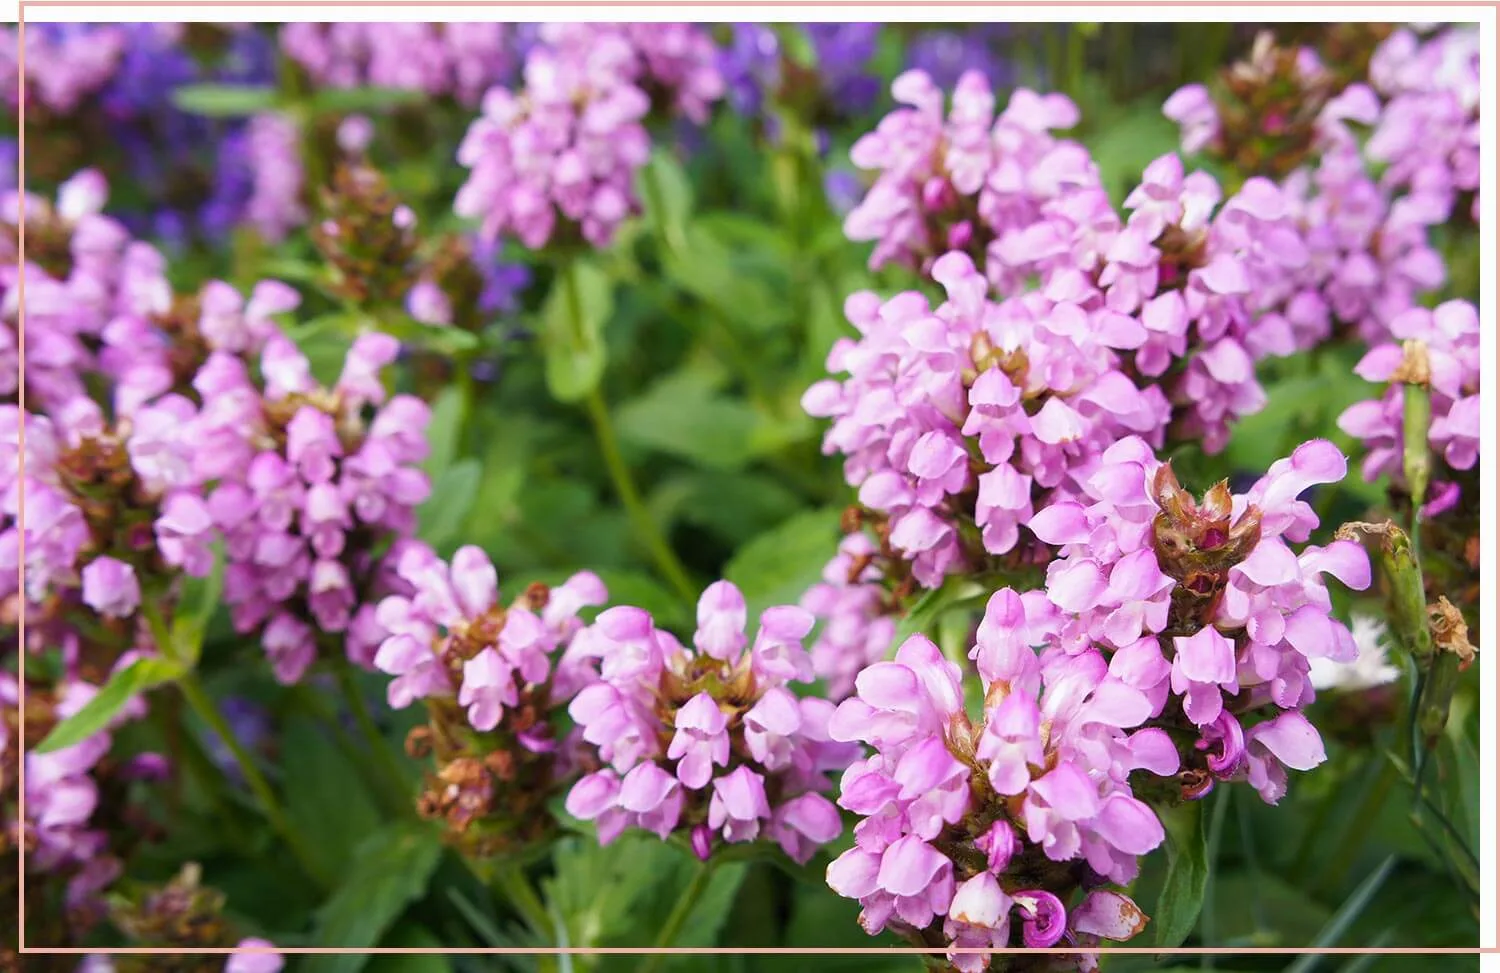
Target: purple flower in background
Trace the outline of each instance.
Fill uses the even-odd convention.
[[[770,25],[750,23],[729,24],[730,42],[719,49],[718,57],[719,70],[726,86],[726,99],[737,114],[752,117],[760,114],[765,107],[768,92],[773,92],[780,83],[781,49],[779,37]]]
[[[517,67],[510,35],[513,25],[502,23],[345,23],[292,23],[281,27],[280,49],[306,71],[315,84],[337,88],[369,86],[421,91],[432,97],[452,97],[464,105],[473,106],[490,86],[511,81]]]
[[[257,752],[271,738],[272,724],[269,712],[261,705],[245,697],[229,696],[220,701],[221,711],[230,730],[239,744],[251,753]],[[242,769],[225,741],[211,729],[205,740],[210,757],[223,772],[240,782],[244,782]]]
[[[926,72],[941,88],[952,88],[966,71],[975,70],[982,74],[994,88],[1008,87],[1014,80],[1014,65],[999,55],[997,49],[1012,39],[1011,25],[1002,23],[967,25],[960,29],[936,29],[920,32],[907,47],[906,67]]]
[[[804,25],[814,52],[814,63],[823,81],[825,90],[839,111],[846,115],[859,115],[873,107],[880,93],[881,80],[870,71],[869,64],[875,54],[879,35],[883,25],[878,23],[813,23]]]

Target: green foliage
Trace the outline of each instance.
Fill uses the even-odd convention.
[[[78,744],[106,728],[125,706],[146,690],[179,679],[186,669],[181,663],[165,657],[143,657],[136,660],[110,677],[103,687],[73,715],[55,726],[35,749],[40,753],[52,753]]]
[[[1194,801],[1176,808],[1159,812],[1166,830],[1166,875],[1165,882],[1152,917],[1155,944],[1166,947],[1176,947],[1184,942],[1197,923],[1208,879],[1207,834],[1204,822],[1203,801]]]
[[[358,947],[376,945],[411,903],[422,896],[443,852],[437,834],[430,828],[400,823],[388,826],[369,836],[358,846],[337,890],[317,912],[313,943],[324,946]],[[358,973],[370,958],[368,954],[310,954],[302,964],[306,973]]]

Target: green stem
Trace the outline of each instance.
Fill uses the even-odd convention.
[[[254,759],[244,748],[213,701],[200,684],[195,672],[188,672],[179,679],[177,683],[190,707],[220,737],[235,760],[267,819],[289,847],[306,874],[325,889],[328,885],[327,878],[316,865],[299,833],[292,828],[271,787],[256,765]]]
[[[383,787],[389,791],[388,797],[393,806],[404,811],[409,811],[414,807],[406,773],[396,759],[391,746],[381,734],[359,689],[348,666],[340,663],[335,668],[341,692],[372,754],[382,780]]]
[[[692,911],[702,896],[712,875],[715,862],[711,859],[700,865],[691,881],[679,897],[671,913],[659,932],[655,944],[656,949],[670,948],[676,940]],[[639,968],[638,973],[654,973],[661,966],[666,954],[655,953],[648,956]]]
[[[1087,39],[1080,24],[1072,24],[1067,28],[1066,47],[1066,76],[1064,90],[1070,97],[1076,99],[1080,96],[1085,68]]]
[[[597,388],[589,393],[585,403],[601,453],[616,491],[640,541],[646,545],[664,576],[690,605],[696,602],[698,594],[686,571],[660,531],[654,519],[643,503],[637,487],[620,451],[608,409]]]
[[[1215,877],[1218,871],[1218,853],[1228,808],[1232,793],[1230,787],[1219,788],[1211,814],[1207,839],[1209,872],[1205,889],[1201,918],[1202,944],[1211,947],[1218,946],[1215,923],[1216,911],[1215,907],[1216,889]],[[1214,970],[1214,954],[1207,954],[1204,958],[1203,970]]]
[[[495,886],[538,935],[545,937],[549,945],[554,937],[553,923],[546,907],[520,867],[511,862],[495,866],[492,873],[493,882]]]

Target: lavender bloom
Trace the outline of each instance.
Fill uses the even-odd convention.
[[[597,823],[600,841],[607,844],[627,828],[642,828],[664,839],[677,830],[688,833],[700,857],[708,857],[716,840],[740,844],[764,837],[777,841],[788,856],[801,863],[842,831],[837,811],[823,793],[832,788],[828,773],[842,769],[852,757],[851,748],[831,742],[827,727],[833,706],[824,699],[794,696],[787,686],[812,679],[812,663],[801,646],[814,621],[806,611],[786,606],[767,609],[753,643],[745,635],[746,607],[742,594],[726,581],[708,587],[698,604],[698,627],[690,650],[656,627],[647,612],[629,607],[610,608],[575,638],[559,666],[559,677],[572,699],[568,711],[579,727],[575,746],[584,765],[604,767],[579,779],[567,796],[568,813]]]
[[[1434,309],[1413,307],[1395,318],[1390,327],[1395,341],[1382,343],[1366,353],[1354,370],[1367,381],[1391,384],[1380,398],[1351,405],[1337,420],[1342,431],[1363,440],[1367,453],[1361,468],[1365,478],[1372,481],[1387,474],[1401,481],[1404,451],[1403,382],[1395,380],[1399,371],[1410,372],[1408,347],[1417,346],[1426,367],[1432,418],[1427,441],[1449,471],[1443,481],[1462,471],[1472,470],[1479,464],[1481,402],[1480,329],[1477,308],[1465,301],[1448,301]],[[1457,502],[1457,490],[1445,490],[1441,480],[1431,492],[1443,502],[1426,513],[1431,517]]]
[[[849,116],[860,115],[872,108],[879,95],[880,80],[869,71],[869,62],[873,58],[882,25],[877,23],[813,23],[804,26],[814,51],[815,63],[826,90],[840,113]]]
[[[968,70],[979,71],[994,88],[1006,87],[1012,83],[1014,75],[1013,65],[999,56],[995,49],[1011,39],[1011,25],[1003,23],[967,25],[961,29],[947,30],[940,29],[924,31],[912,40],[907,49],[907,68],[924,71],[940,88],[951,89]]]
[[[334,24],[296,23],[283,26],[280,33],[281,50],[306,71],[315,84],[337,88],[369,86],[419,91],[433,97],[450,97],[467,106],[474,106],[489,87],[510,81],[515,69],[509,25],[501,23],[340,23]]]
[[[559,229],[596,247],[608,246],[618,225],[637,208],[633,176],[649,157],[650,141],[643,124],[648,112],[679,113],[698,125],[706,120],[709,106],[724,94],[709,37],[693,24],[653,25],[547,24],[538,31],[540,42],[529,50],[524,69],[525,85],[519,93],[493,87],[484,98],[482,116],[472,124],[459,149],[458,163],[473,171],[455,199],[455,213],[481,220],[481,236],[488,241],[512,234],[531,250],[544,247]]]
[[[779,37],[772,28],[765,24],[736,23],[729,25],[730,41],[718,52],[718,67],[726,88],[726,99],[737,114],[751,117],[759,115],[764,109],[768,92],[773,93],[781,80],[781,50]]]

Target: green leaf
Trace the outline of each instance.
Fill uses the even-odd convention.
[[[700,370],[689,367],[658,381],[640,396],[620,405],[616,413],[617,428],[622,439],[630,444],[671,454],[711,469],[736,470],[747,464],[753,456],[751,439],[759,422],[755,411],[742,401],[717,395],[713,378]]]
[[[481,483],[482,463],[471,456],[453,464],[434,482],[431,497],[418,509],[418,535],[435,548],[442,548],[458,537],[474,503]]]
[[[1309,943],[1331,915],[1331,910],[1310,897],[1308,893],[1271,872],[1216,869],[1213,878],[1213,942],[1204,942],[1205,946],[1218,947],[1236,941],[1274,937],[1274,941],[1266,940],[1265,945],[1299,947]],[[1209,919],[1205,916],[1204,929],[1207,935]]]
[[[628,832],[607,846],[600,846],[592,836],[561,839],[554,856],[555,873],[543,882],[543,891],[549,904],[564,917],[568,941],[576,946],[598,946],[613,939],[629,937],[633,946],[642,941],[644,924],[632,922],[632,916],[662,876],[662,869],[682,852],[637,832]],[[670,908],[672,897],[668,891],[666,907]]]
[[[36,748],[35,752],[45,754],[68,748],[85,740],[104,729],[122,708],[139,694],[150,688],[179,679],[187,671],[182,664],[164,656],[151,656],[137,659],[125,668],[113,674],[103,687],[75,714],[57,725]]]
[[[357,849],[344,880],[316,914],[314,945],[357,949],[376,945],[411,903],[422,896],[441,857],[443,847],[436,831],[426,826],[403,823],[388,826],[367,838]],[[303,966],[304,973],[357,973],[368,962],[368,954],[310,954]]]
[[[930,638],[940,617],[952,610],[982,604],[989,594],[979,582],[955,575],[946,579],[940,588],[929,590],[919,598],[898,625],[893,643],[898,646],[914,634],[929,634]]]
[[[223,587],[225,560],[222,541],[214,540],[214,565],[206,578],[184,577],[181,593],[171,631],[171,650],[187,669],[193,668],[199,660],[209,624],[219,606]]]
[[[801,513],[760,535],[736,552],[724,569],[724,577],[738,586],[744,595],[752,618],[767,607],[783,604],[796,604],[803,593],[820,579],[823,568],[837,552],[842,511],[837,509],[822,509]]]
[[[313,95],[310,103],[313,110],[319,113],[340,114],[374,112],[389,108],[422,103],[428,98],[423,92],[415,90],[367,86],[355,88],[322,88]]]
[[[405,343],[436,354],[451,357],[461,356],[480,347],[480,338],[474,333],[462,328],[446,325],[428,325],[400,312],[382,315],[379,325],[379,329]]]
[[[359,773],[335,744],[330,733],[316,722],[306,717],[293,717],[283,729],[280,747],[287,815],[294,829],[304,836],[323,873],[333,875],[343,874],[352,863],[356,847],[380,825],[380,816]]]
[[[247,116],[274,109],[278,103],[278,93],[274,87],[243,86],[209,83],[185,85],[175,88],[171,96],[173,105],[184,112],[211,117],[229,118]]]
[[[607,358],[603,329],[613,310],[613,296],[610,279],[591,262],[575,259],[556,278],[542,311],[542,343],[545,360],[545,375],[549,392],[560,402],[570,403],[582,401],[597,387],[603,375]]]
[[[735,474],[715,471],[694,472],[662,482],[662,490],[672,489],[677,493],[670,513],[681,521],[705,529],[730,544],[741,544],[798,512],[803,503],[799,494],[771,475],[760,475],[750,472]]]
[[[1359,917],[1388,877],[1398,858],[1391,854],[1354,890],[1310,944],[1310,948],[1317,949],[1334,945],[1339,941],[1352,923]],[[1306,973],[1316,967],[1322,958],[1319,954],[1308,953],[1286,968],[1286,973]]]
[[[1166,831],[1166,875],[1163,888],[1154,913],[1155,945],[1168,948],[1179,947],[1195,928],[1202,905],[1208,876],[1206,831],[1203,820],[1203,801],[1194,801],[1175,808],[1163,809],[1159,812]]]
[[[450,944],[445,944],[425,926],[415,922],[401,921],[379,945],[383,948],[400,948],[424,950],[426,952],[409,954],[383,954],[372,957],[367,968],[370,973],[451,973],[453,965],[443,951]]]
[[[671,247],[679,248],[685,245],[684,228],[691,215],[693,204],[692,185],[682,167],[666,149],[657,149],[640,173],[638,190],[639,196],[647,201],[646,215],[655,230],[663,236]]]
[[[432,402],[430,420],[427,427],[427,438],[430,449],[423,468],[431,479],[436,480],[451,466],[458,452],[460,436],[468,410],[468,398],[463,387],[455,384],[444,388]]]
[[[749,249],[744,240],[724,240],[723,222],[700,217],[685,228],[686,245],[668,252],[663,261],[663,268],[673,284],[688,292],[738,326],[738,330],[762,337],[786,320],[788,314],[786,297],[789,287],[785,260]]]

